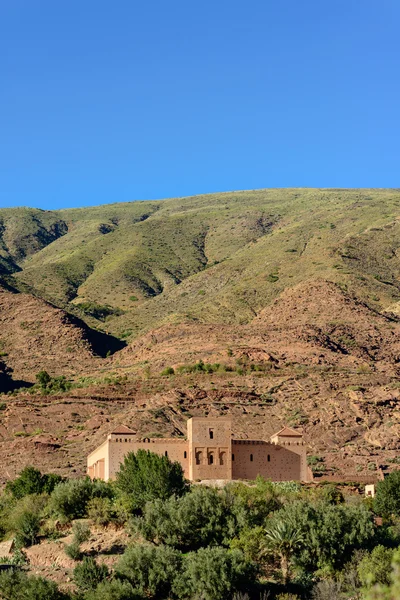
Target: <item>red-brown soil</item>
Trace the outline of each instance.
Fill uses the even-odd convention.
[[[34,372],[46,367],[57,375],[93,375],[92,383],[57,396],[17,394],[11,397],[3,396],[6,406],[0,413],[0,477],[3,482],[17,473],[24,465],[33,463],[45,471],[51,470],[67,475],[82,475],[85,471],[86,455],[118,424],[124,423],[134,429],[139,437],[151,435],[186,435],[186,419],[193,414],[232,415],[235,434],[243,438],[267,438],[286,423],[303,430],[310,454],[324,457],[326,472],[346,477],[373,474],[380,466],[392,468],[400,454],[400,383],[398,372],[400,325],[394,317],[376,313],[331,282],[315,281],[292,289],[281,295],[273,305],[259,314],[251,324],[239,326],[192,323],[165,326],[147,334],[106,360],[96,357],[78,327],[69,321],[66,314],[34,298],[5,294],[0,295],[1,338],[7,342],[7,362],[20,379],[31,380]],[[199,360],[243,369],[239,372],[193,373],[160,377],[162,368],[194,363]],[[251,364],[262,369],[251,371]],[[38,320],[40,329],[33,329]]]

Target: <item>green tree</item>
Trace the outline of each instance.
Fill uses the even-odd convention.
[[[67,522],[74,519],[84,518],[87,513],[87,507],[90,500],[97,497],[110,498],[114,495],[111,485],[101,480],[91,480],[87,477],[80,479],[68,480],[57,485],[51,495],[49,505],[50,511],[63,521]]]
[[[119,561],[116,567],[116,572],[118,576],[129,581],[137,593],[153,598],[164,598],[169,597],[174,579],[181,568],[181,564],[182,558],[180,553],[172,548],[165,546],[136,545],[127,549]]]
[[[264,552],[270,550],[279,557],[284,585],[286,585],[289,579],[290,571],[290,561],[295,552],[300,549],[304,542],[304,537],[301,531],[291,521],[283,520],[275,523],[266,530],[265,535],[265,539]]]
[[[181,496],[188,491],[188,485],[184,477],[182,466],[177,462],[171,462],[167,456],[160,456],[149,451],[138,450],[137,453],[131,452],[127,454],[116,477],[116,487],[123,495],[126,503],[132,511],[142,509],[147,501],[158,499],[165,500],[173,495]]]
[[[225,493],[212,488],[201,486],[194,486],[186,496],[178,498],[174,496],[164,501],[156,500],[147,503],[143,509],[143,515],[134,521],[134,525],[137,529],[147,540],[159,543],[164,543],[184,551],[195,550],[203,546],[227,543],[236,534],[236,520],[231,511],[232,498]]]
[[[372,515],[363,504],[344,504],[334,505],[321,502],[314,504],[304,501],[296,501],[286,505],[272,517],[272,525],[279,521],[291,523],[302,535],[304,542],[295,552],[293,557],[295,564],[308,571],[314,571],[321,568],[340,569],[354,550],[368,547],[375,534],[375,527]]]
[[[219,547],[200,548],[197,552],[190,552],[184,556],[181,574],[177,573],[173,588],[174,593],[180,598],[200,598],[204,600],[224,600],[231,597],[232,593],[239,590],[244,590],[254,582],[256,572],[253,564],[246,560],[240,550],[230,550]]]
[[[231,540],[230,545],[230,549],[238,549],[243,553],[247,560],[254,561],[254,562],[258,561],[263,554],[263,550],[265,543],[265,530],[261,525],[253,528],[244,529],[241,531],[239,536]]]
[[[393,554],[392,566],[390,576],[391,582],[389,585],[381,584],[377,584],[369,589],[365,596],[365,600],[397,600],[400,596],[400,549],[397,549]]]
[[[389,517],[393,515],[398,516],[400,515],[400,470],[396,470],[391,473],[382,481],[378,482],[374,502],[374,510],[380,515],[384,517]]]
[[[372,551],[372,552],[363,557],[363,558],[358,565],[357,569],[360,580],[362,584],[365,588],[369,588],[374,585],[379,584],[389,585],[391,581],[391,566],[394,551],[381,545],[377,545]]]
[[[42,370],[36,374],[36,379],[38,383],[42,389],[46,389],[49,384],[51,380],[51,377],[47,371],[43,370]]]
[[[17,478],[6,483],[6,490],[12,494],[14,498],[19,499],[23,498],[25,496],[33,494],[51,493],[56,485],[62,481],[62,479],[59,475],[53,474],[42,474],[39,470],[32,466],[27,466],[22,470]]]
[[[73,573],[74,581],[80,590],[84,591],[93,590],[108,577],[109,573],[108,567],[104,564],[100,565],[91,557],[84,557],[83,561],[75,567]]]
[[[258,476],[254,485],[250,486],[240,482],[232,482],[226,486],[225,491],[233,496],[232,510],[237,520],[239,527],[244,528],[252,528],[256,526],[264,525],[266,520],[270,513],[277,510],[282,507],[281,497],[281,490],[270,481]]]

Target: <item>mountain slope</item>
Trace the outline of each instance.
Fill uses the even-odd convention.
[[[0,351],[7,366],[13,370],[13,379],[30,382],[35,382],[35,374],[44,369],[52,375],[64,375],[69,377],[98,370],[102,355],[123,348],[123,343],[100,332],[91,330],[85,323],[40,299],[28,294],[12,292],[0,286]],[[0,391],[4,391],[4,387],[7,382],[3,376],[3,388],[0,381]]]
[[[134,336],[168,322],[248,322],[284,290],[311,278],[320,277],[339,283],[376,308],[396,310],[400,300],[398,248],[399,244],[400,192],[396,190],[323,190],[291,189],[235,192],[153,202],[136,202],[62,211],[31,215],[32,222],[41,218],[41,227],[57,227],[65,233],[40,248],[31,243],[28,250],[20,235],[8,240],[8,247],[15,249],[3,257],[20,270],[13,275],[17,286],[24,284],[44,298],[80,315],[90,323],[104,328],[118,336]],[[102,312],[98,307],[112,307]],[[0,220],[6,218],[0,209]]]

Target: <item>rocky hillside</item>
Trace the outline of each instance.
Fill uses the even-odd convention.
[[[131,203],[65,211],[0,210],[2,283],[0,290],[0,390],[14,392],[0,398],[0,461],[7,466],[0,474],[3,482],[28,462],[63,473],[84,473],[86,455],[117,423],[127,423],[139,436],[184,435],[187,416],[199,414],[231,414],[237,436],[267,438],[285,423],[303,429],[316,472],[340,476],[372,475],[380,467],[391,469],[400,461],[400,396],[399,241],[400,193],[396,190],[259,190],[163,201]],[[66,376],[72,389],[56,394],[39,388],[22,389],[34,383],[36,374],[44,369],[52,376]]]

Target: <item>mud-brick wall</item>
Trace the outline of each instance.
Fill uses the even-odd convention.
[[[91,478],[108,479],[109,460],[108,447],[108,440],[107,440],[102,444],[94,451],[88,456],[87,463],[88,468],[87,470],[88,474]]]
[[[259,475],[275,481],[301,480],[301,457],[285,448],[272,443],[261,441],[232,440],[232,479],[246,479],[253,480]]]
[[[173,462],[177,461],[181,464],[186,478],[189,478],[189,446],[187,440],[151,439],[146,442],[139,442],[128,437],[130,436],[120,436],[118,435],[109,440],[109,478],[113,479],[118,471],[121,463],[128,452],[135,452],[140,449],[148,450],[157,454],[167,456]]]

